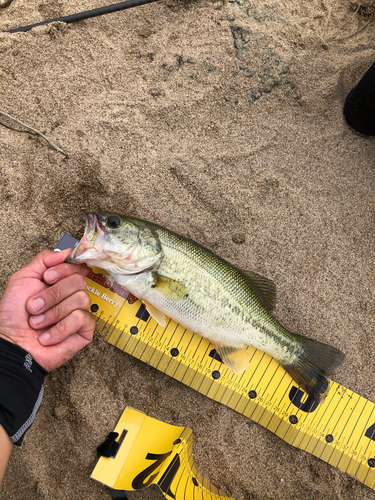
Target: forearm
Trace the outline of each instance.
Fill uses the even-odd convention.
[[[48,372],[60,366],[91,341],[96,323],[89,311],[91,299],[85,291],[87,284],[85,277],[89,271],[86,265],[79,266],[63,263],[72,249],[60,252],[45,250],[39,253],[32,262],[14,274],[9,281],[3,295],[0,299],[0,484],[14,444],[20,446],[26,432],[32,424],[42,401],[44,379]],[[50,333],[49,340],[40,341],[43,333]]]
[[[8,461],[12,450],[13,444],[10,439],[4,428],[0,424],[0,484],[1,484]]]

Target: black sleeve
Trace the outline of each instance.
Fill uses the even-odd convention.
[[[44,379],[48,372],[43,368],[23,349],[12,343],[0,337],[0,423],[8,434],[12,442],[19,446],[21,445],[25,433],[33,422],[41,404],[43,395],[43,385]]]

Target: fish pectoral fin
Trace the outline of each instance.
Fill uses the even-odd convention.
[[[188,296],[188,290],[184,285],[177,281],[167,277],[161,275],[154,271],[153,275],[154,279],[154,284],[151,286],[154,288],[166,298],[170,300],[177,301],[184,299]]]
[[[266,310],[270,312],[274,309],[276,302],[276,286],[274,282],[265,277],[254,272],[245,270],[240,270],[245,276],[250,283],[253,289],[259,298],[262,304]]]
[[[161,326],[165,328],[167,324],[165,315],[151,304],[145,301],[142,301],[151,317]]]
[[[242,373],[246,370],[250,362],[250,357],[248,351],[243,347],[226,346],[215,344],[213,344],[217,352],[221,358],[224,364],[233,372],[237,374]]]

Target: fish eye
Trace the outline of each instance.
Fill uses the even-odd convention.
[[[116,229],[119,227],[120,227],[121,223],[120,219],[116,216],[109,216],[107,220],[107,225],[109,228]]]

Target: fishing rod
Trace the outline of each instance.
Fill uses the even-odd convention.
[[[28,31],[35,27],[49,24],[55,22],[73,23],[90,18],[96,17],[107,14],[150,3],[157,1],[158,0],[129,0],[127,1],[118,3],[91,10],[78,13],[59,18],[47,20],[42,22],[26,26],[13,29],[8,31],[9,33],[24,32]]]

